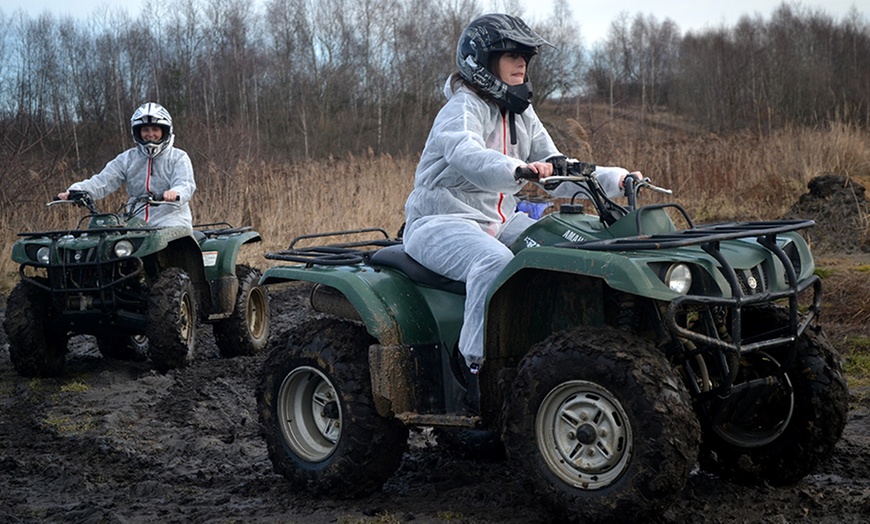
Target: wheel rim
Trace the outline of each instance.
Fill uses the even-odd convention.
[[[268,307],[265,295],[263,291],[260,287],[254,287],[251,290],[247,304],[246,311],[246,321],[251,336],[256,339],[261,339],[264,335],[266,328],[267,311]]]
[[[193,310],[191,296],[189,293],[184,293],[181,301],[179,314],[180,326],[180,332],[182,339],[186,341],[189,346],[191,343],[194,331],[193,320]]]
[[[315,462],[324,460],[334,452],[341,435],[342,415],[335,388],[325,375],[315,368],[304,366],[295,369],[286,376],[280,387],[277,402],[280,428],[285,441],[295,453],[306,461]]]
[[[138,350],[147,349],[148,343],[148,339],[146,335],[142,334],[135,335],[131,335],[129,341],[132,347]]]
[[[740,411],[736,408],[729,420],[721,424],[712,426],[713,431],[724,440],[730,444],[746,448],[760,447],[775,441],[788,427],[794,412],[794,397],[790,379],[784,372],[773,382],[768,381],[770,376],[775,376],[780,368],[778,361],[768,354],[760,352],[756,354],[756,361],[751,365],[743,366],[743,370],[753,370],[752,376],[741,377],[746,384],[753,380],[761,379],[765,391],[754,399],[753,405],[756,409],[749,411]],[[739,399],[735,404],[740,405]]]
[[[541,403],[536,420],[536,434],[539,451],[550,470],[566,483],[585,490],[599,489],[608,486],[618,479],[629,465],[632,452],[632,432],[628,417],[620,402],[606,389],[592,382],[578,380],[563,383],[552,390]]]

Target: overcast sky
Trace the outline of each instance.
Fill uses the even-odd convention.
[[[631,17],[637,14],[652,15],[660,22],[668,18],[676,23],[683,34],[690,30],[733,26],[744,15],[754,16],[759,15],[767,21],[775,9],[782,4],[782,0],[567,0],[575,21],[579,22],[585,45],[591,45],[605,37],[610,24],[623,11]],[[3,0],[1,8],[6,17],[21,8],[33,17],[47,11],[57,16],[73,15],[86,18],[99,8],[109,6],[125,7],[133,15],[139,14],[144,3],[140,1],[120,0],[109,2],[105,0]],[[869,18],[870,4],[867,0],[805,0],[801,2],[787,0],[788,4],[826,13],[839,23],[854,5],[866,22]],[[521,4],[525,6],[527,18],[544,21],[552,12],[553,0],[527,0]],[[486,0],[479,0],[486,10],[498,3]]]

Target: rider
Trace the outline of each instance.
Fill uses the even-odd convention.
[[[492,282],[513,256],[509,247],[534,220],[524,213],[516,211],[517,194],[526,182],[514,179],[516,167],[527,167],[542,177],[553,175],[554,166],[546,160],[562,156],[531,106],[532,91],[527,74],[528,63],[543,45],[552,45],[532,30],[519,18],[505,14],[488,14],[471,21],[459,38],[456,60],[458,71],[449,78],[443,90],[448,100],[435,119],[416,171],[414,188],[405,204],[406,224],[403,238],[406,252],[426,267],[449,278],[467,283],[464,322],[460,333],[459,348],[471,372],[476,374],[483,361],[483,326],[486,294]],[[598,167],[595,174],[609,196],[617,196],[626,169]]]
[[[58,194],[58,198],[68,200],[70,190],[80,190],[88,192],[94,199],[104,198],[125,184],[132,205],[133,198],[150,194],[162,196],[164,200],[178,203],[173,205],[146,206],[136,214],[149,223],[158,227],[185,226],[192,229],[192,217],[189,205],[196,188],[192,165],[188,154],[184,151],[173,147],[174,135],[170,113],[160,104],[149,102],[138,107],[131,118],[131,132],[136,146],[125,151],[107,164],[101,172],[86,180],[72,184],[67,191]]]

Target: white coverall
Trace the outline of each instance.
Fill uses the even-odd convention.
[[[96,200],[102,199],[112,193],[124,183],[131,202],[134,197],[146,195],[149,191],[153,194],[162,196],[165,190],[174,190],[179,194],[179,200],[173,204],[147,206],[137,215],[156,227],[185,226],[192,230],[192,218],[189,203],[196,189],[191,161],[187,153],[170,145],[152,159],[135,147],[125,151],[109,162],[101,172],[86,180],[72,184],[68,189],[86,191]]]
[[[518,200],[515,196],[526,182],[514,179],[515,169],[519,166],[561,155],[531,106],[515,117],[517,144],[511,144],[508,116],[493,102],[487,102],[463,84],[453,93],[449,81],[444,90],[448,100],[435,119],[416,171],[414,188],[405,203],[406,223],[403,237],[405,251],[424,266],[448,278],[466,283],[466,298],[463,324],[460,335],[459,349],[469,367],[483,363],[483,329],[486,297],[491,284],[513,256],[509,247],[534,220],[524,213],[515,211]],[[621,177],[628,173],[624,168],[599,168],[594,172],[609,197],[619,196]]]

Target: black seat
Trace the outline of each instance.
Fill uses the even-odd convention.
[[[465,283],[449,279],[427,268],[415,260],[404,251],[402,243],[380,249],[371,256],[370,261],[372,265],[394,268],[402,272],[415,282],[457,294],[465,294]]]
[[[197,243],[201,245],[207,238],[207,235],[201,231],[197,230],[193,230],[193,236]]]

